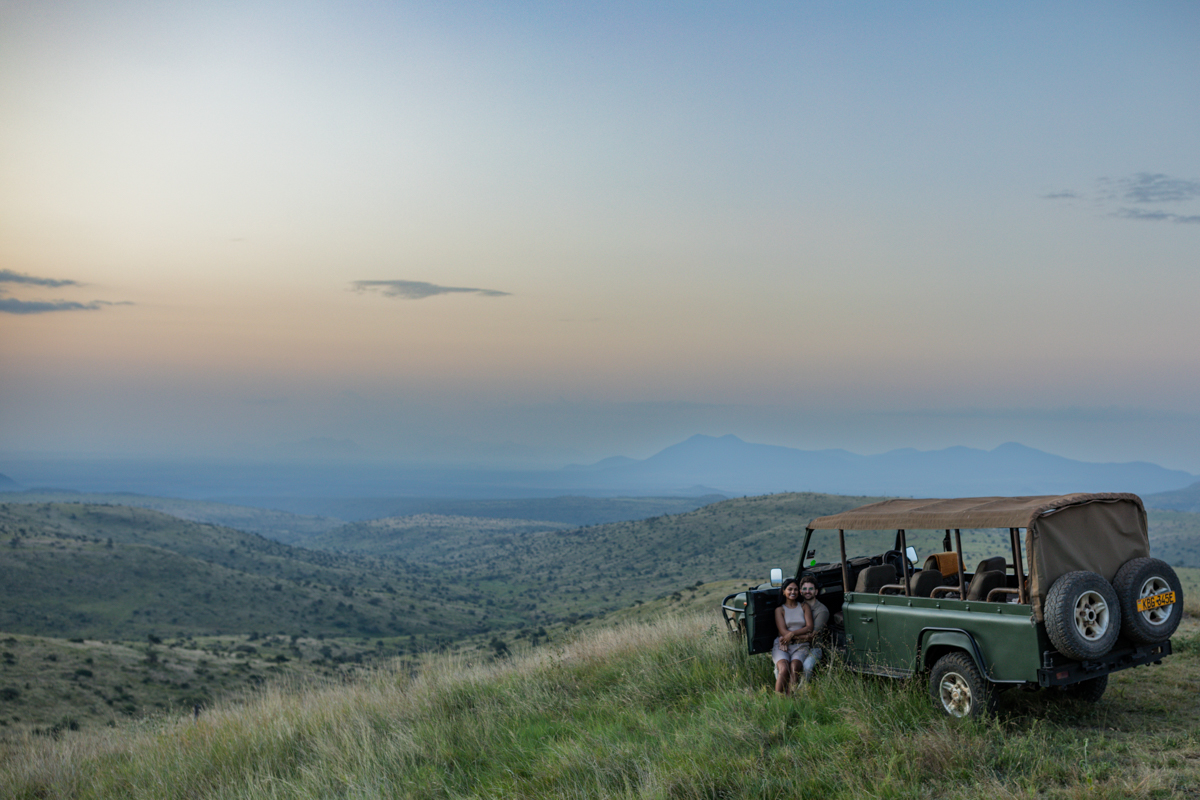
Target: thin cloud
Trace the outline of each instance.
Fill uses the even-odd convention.
[[[1094,192],[1090,194],[1066,190],[1057,191],[1042,195],[1043,200],[1087,200],[1111,217],[1141,221],[1183,224],[1200,224],[1200,214],[1180,213],[1180,205],[1200,199],[1200,181],[1171,177],[1161,173],[1140,172],[1125,178],[1098,178]]]
[[[394,280],[362,280],[352,282],[353,290],[359,292],[373,291],[388,297],[396,297],[413,300],[417,300],[444,294],[467,293],[490,297],[510,296],[510,293],[496,290],[479,288],[442,286],[420,281]]]
[[[1151,210],[1123,207],[1114,212],[1114,216],[1122,218],[1149,221],[1167,221],[1182,224],[1200,224],[1200,215],[1183,215],[1157,210]]]
[[[0,313],[23,315],[47,313],[61,311],[98,310],[106,306],[121,305],[134,305],[128,301],[119,302],[93,301],[86,303],[82,303],[71,301],[25,301],[12,298],[0,297]]]
[[[52,287],[78,286],[83,285],[78,282],[73,280],[65,280],[37,277],[15,272],[7,269],[0,269],[0,283],[8,283]]]
[[[1163,174],[1139,173],[1133,177],[1119,180],[1116,184],[1122,189],[1124,199],[1129,202],[1144,203],[1184,202],[1200,197],[1200,181],[1171,178]]]

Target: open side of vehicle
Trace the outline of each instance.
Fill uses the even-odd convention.
[[[1180,582],[1169,564],[1150,558],[1145,509],[1137,495],[1116,493],[1006,498],[967,498],[944,500],[889,500],[809,522],[796,575],[810,573],[820,586],[820,600],[831,610],[830,637],[849,669],[894,677],[928,675],[933,703],[952,716],[978,716],[992,711],[998,691],[1017,685],[1052,688],[1066,697],[1096,701],[1103,695],[1111,672],[1161,661],[1172,652],[1170,639],[1182,616],[1183,598]],[[728,627],[744,631],[750,654],[770,651],[775,635],[774,610],[780,602],[778,590],[768,584],[726,598],[721,607]],[[976,551],[992,553],[969,572],[963,546],[964,530]],[[928,553],[918,570],[918,548]]]

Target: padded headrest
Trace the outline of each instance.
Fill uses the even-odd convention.
[[[991,571],[977,572],[972,579],[967,594],[966,600],[985,600],[988,594],[992,589],[1006,587],[1006,579],[1003,572],[992,570]]]
[[[1001,556],[997,556],[982,560],[976,570],[976,574],[991,571],[997,571],[1004,573],[1007,567],[1005,557]]]
[[[896,582],[898,578],[895,568],[889,564],[873,566],[863,569],[858,575],[855,592],[876,593],[882,586]]]
[[[944,577],[938,570],[932,569],[925,569],[914,573],[910,579],[910,591],[913,596],[920,597],[930,597],[934,588],[944,585]]]

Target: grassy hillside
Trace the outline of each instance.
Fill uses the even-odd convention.
[[[424,515],[479,518],[487,520],[522,521],[532,520],[543,529],[599,524],[686,512],[725,499],[719,495],[699,497],[633,497],[601,498],[566,496],[550,498],[471,500],[428,498],[349,498],[340,500],[312,498],[275,498],[277,502],[307,509],[337,512],[341,517],[311,513],[294,513],[270,508],[271,498],[252,500],[257,506],[239,505],[208,501],[153,497],[128,493],[84,493],[60,490],[32,490],[0,493],[0,501],[11,503],[80,503],[94,505],[123,505],[160,511],[189,521],[207,523],[257,533],[280,542],[309,546],[306,542],[345,524],[345,519],[358,521],[394,517]]]
[[[162,717],[158,724],[13,742],[0,760],[0,782],[14,798],[230,798],[659,797],[680,798],[861,797],[1152,798],[1188,797],[1200,783],[1195,734],[1200,722],[1194,694],[1200,678],[1200,639],[1191,620],[1175,655],[1159,666],[1116,673],[1104,700],[1095,706],[1073,704],[1047,692],[1008,692],[1001,698],[998,722],[953,721],[932,710],[922,681],[892,682],[828,669],[794,699],[777,698],[769,689],[769,661],[744,657],[736,642],[714,631],[707,615],[594,632],[563,648],[543,648],[489,665],[449,659],[414,675],[382,670],[365,679],[328,687],[277,686],[205,712],[196,722],[186,715]]]
[[[486,529],[427,526],[420,535],[406,535],[403,520],[385,520],[346,527],[351,539],[369,540],[378,551],[387,551],[442,574],[456,584],[470,583],[499,605],[515,608],[540,624],[615,610],[696,584],[725,579],[763,580],[771,567],[795,568],[805,524],[813,517],[861,505],[874,499],[803,493],[728,500],[683,514],[570,529],[513,531],[498,535]],[[399,531],[387,547],[387,530]]]
[[[1148,495],[1143,498],[1148,508],[1153,508],[1157,509],[1200,513],[1200,481],[1178,490],[1158,493]]]
[[[1173,511],[1164,511],[1149,509],[1148,514],[1150,531],[1151,551],[1154,556],[1162,559],[1175,566],[1200,568],[1200,513],[1192,513]]]
[[[280,542],[294,544],[344,524],[344,520],[327,517],[295,514],[283,511],[206,501],[155,497],[126,493],[85,493],[57,490],[29,490],[31,491],[0,493],[0,502],[18,504],[75,503],[91,505],[117,505],[154,510],[189,521],[212,524],[260,534]]]
[[[142,639],[152,633],[163,637],[196,634],[269,632],[289,634],[379,637],[416,634],[451,637],[516,624],[521,618],[515,609],[485,605],[471,586],[451,586],[426,567],[394,558],[380,559],[299,549],[231,529],[192,523],[149,510],[116,506],[0,504],[0,630],[67,638]]]
[[[0,607],[0,630],[61,636],[140,640],[149,634],[282,632],[308,634],[385,636],[415,633],[453,637],[525,625],[547,625],[626,608],[703,583],[724,580],[761,582],[772,567],[794,570],[805,524],[813,517],[856,506],[875,499],[812,494],[781,494],[728,500],[683,514],[569,529],[529,521],[422,515],[351,524],[309,540],[330,550],[301,549],[225,528],[191,523],[147,510],[116,506],[0,503]],[[1193,564],[1200,541],[1200,514],[1151,512],[1152,552],[1177,565]],[[1005,536],[964,531],[964,546],[970,562],[1007,550]],[[931,543],[917,541],[922,554]]]
[[[53,735],[66,730],[92,730],[117,725],[173,709],[190,711],[196,703],[205,706],[272,681],[341,682],[354,672],[387,663],[398,669],[415,669],[429,654],[446,648],[445,639],[417,636],[380,639],[296,635],[194,636],[126,642],[56,638],[0,633],[0,741],[32,732]],[[458,641],[457,647],[474,646],[474,652],[493,653],[486,637],[480,643],[470,638]],[[519,647],[526,640],[513,638],[512,647]]]
[[[569,528],[567,524],[532,520],[422,514],[347,524],[307,540],[304,547],[342,552],[400,555],[413,562],[424,563],[446,558],[452,552],[461,556],[501,538]]]

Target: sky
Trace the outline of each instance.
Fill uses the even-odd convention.
[[[1010,440],[1085,461],[1148,461],[1200,474],[1200,147],[1200,7],[1193,3],[791,3],[17,2],[0,5],[0,453],[292,458],[338,455],[399,460],[554,464],[649,454],[698,432],[808,449],[991,448]]]

